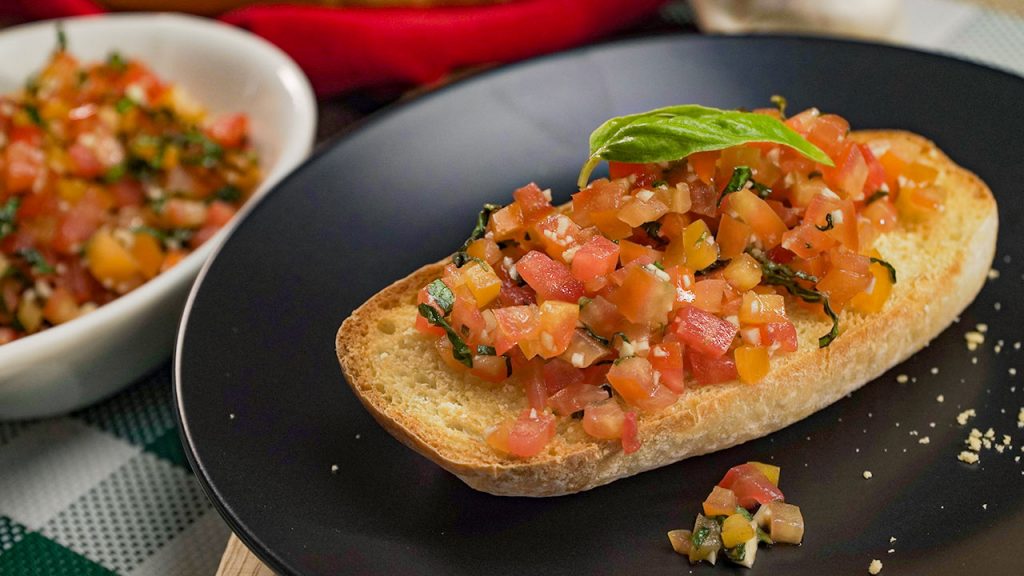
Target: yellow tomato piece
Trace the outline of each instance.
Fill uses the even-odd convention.
[[[780,471],[780,467],[764,463],[753,461],[746,463],[756,468],[760,471],[777,487],[779,483]]]
[[[702,270],[712,264],[718,259],[719,253],[718,246],[706,223],[702,220],[696,220],[685,228],[681,239],[685,256],[685,265],[695,271]]]
[[[723,547],[728,548],[732,548],[741,544],[753,538],[755,533],[750,521],[741,514],[736,513],[727,517],[723,522],[721,535]]]
[[[134,241],[131,252],[138,266],[139,270],[146,279],[151,279],[159,273],[164,259],[164,253],[160,243],[153,235],[142,232],[137,232],[134,236]]]
[[[140,272],[138,265],[129,250],[120,244],[107,229],[101,229],[93,235],[86,249],[86,255],[90,272],[102,282],[123,282],[131,279]]]
[[[488,238],[481,238],[472,242],[468,247],[466,251],[469,256],[482,260],[493,266],[497,262],[502,258],[501,251],[496,242]]]
[[[760,265],[750,254],[743,253],[732,259],[723,271],[723,275],[730,285],[738,291],[746,291],[752,289],[760,283],[762,278],[762,270]]]
[[[516,201],[506,206],[491,214],[489,225],[495,241],[501,241],[514,239],[523,232],[524,222],[521,207]]]
[[[462,275],[476,302],[478,308],[482,308],[498,297],[501,287],[501,281],[490,266],[474,260],[462,268]]]
[[[22,298],[19,303],[16,313],[17,319],[24,329],[26,333],[33,333],[37,331],[42,327],[43,315],[43,311],[38,302],[35,298]]]
[[[737,371],[742,382],[749,383],[755,383],[761,380],[768,372],[770,365],[769,355],[767,349],[763,347],[741,346],[734,351]]]
[[[82,197],[87,189],[87,185],[86,181],[80,179],[62,178],[57,182],[57,192],[59,197],[63,200],[73,203],[78,202]]]
[[[742,324],[763,324],[785,320],[785,301],[783,296],[773,293],[760,294],[752,290],[743,294],[739,312],[739,319]]]
[[[851,306],[857,311],[865,313],[875,313],[881,311],[891,294],[893,286],[889,270],[881,264],[872,262],[869,267],[872,279],[867,289],[853,297],[850,302]],[[872,255],[879,258],[877,250]]]
[[[733,491],[719,486],[715,486],[710,494],[702,504],[703,510],[705,515],[710,517],[715,516],[727,516],[735,513],[738,505],[738,501]]]

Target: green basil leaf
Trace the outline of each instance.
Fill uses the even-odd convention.
[[[0,239],[1,239],[13,232],[16,228],[15,217],[21,201],[19,196],[10,197],[3,205],[0,205]]]
[[[886,261],[879,258],[871,257],[870,260],[873,263],[877,263],[881,265],[887,269],[889,273],[890,279],[893,284],[897,283],[897,278],[896,271],[892,264]]]
[[[449,287],[441,279],[436,279],[427,286],[427,292],[443,311],[445,315],[451,313],[455,300],[455,296]]]
[[[477,354],[482,356],[487,355],[492,356],[496,356],[496,350],[493,346],[479,345],[477,347]]]
[[[827,213],[825,217],[826,221],[825,226],[820,226],[814,225],[820,231],[826,231],[830,230],[834,228],[834,222],[833,218],[832,213]]]
[[[831,344],[833,340],[839,336],[839,319],[836,313],[831,308],[828,299],[824,298],[823,303],[825,312],[833,322],[833,326],[829,333],[819,338],[819,348],[824,348]]]
[[[865,206],[869,205],[874,202],[889,195],[889,192],[885,190],[879,189],[870,195],[865,201]]]
[[[732,175],[727,185],[718,199],[716,206],[720,206],[724,198],[729,194],[737,192],[745,187],[746,183],[752,179],[752,172],[750,168],[746,166],[738,166],[733,169]]]
[[[52,274],[56,272],[55,268],[50,264],[40,252],[33,248],[24,248],[16,251],[16,253],[27,262],[36,273],[41,274]]]
[[[473,366],[473,352],[465,342],[455,331],[452,327],[440,314],[436,309],[429,305],[425,304],[418,304],[418,313],[425,318],[431,324],[442,328],[446,331],[447,336],[453,347],[453,356],[456,360],[470,368]]]
[[[483,205],[482,209],[478,215],[476,224],[468,239],[463,244],[459,251],[463,252],[468,249],[469,245],[476,240],[484,237],[489,218],[492,213],[502,208],[502,205],[488,203]]]
[[[601,160],[643,163],[679,160],[697,152],[712,151],[752,142],[772,142],[788,146],[815,161],[833,167],[831,159],[822,151],[777,119],[768,115],[724,110],[696,105],[677,105],[610,119],[596,129],[590,136],[589,157],[581,170],[578,181],[579,188],[585,187],[592,171]]]

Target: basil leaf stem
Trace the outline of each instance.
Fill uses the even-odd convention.
[[[488,203],[483,205],[483,208],[478,215],[475,226],[469,237],[462,245],[453,258],[455,265],[460,268],[469,260],[466,250],[476,240],[484,237],[490,216],[494,212],[502,208],[503,205]]]
[[[880,189],[877,190],[868,197],[865,202],[865,206],[869,205],[874,202],[889,195],[889,192],[885,190]]]
[[[759,250],[751,250],[747,252],[752,255],[762,267],[762,280],[765,284],[782,286],[792,295],[800,298],[809,303],[823,303],[824,312],[832,320],[833,325],[829,333],[819,338],[819,348],[827,347],[839,334],[839,317],[831,308],[827,297],[818,290],[805,287],[797,282],[801,280],[815,284],[819,282],[817,278],[801,271],[796,271],[785,265],[775,262],[770,259]]]
[[[665,162],[679,160],[697,152],[714,151],[752,142],[770,142],[788,146],[814,161],[830,166],[835,165],[824,152],[791,129],[778,119],[768,115],[712,108],[696,105],[677,105],[610,119],[597,128],[590,136],[589,155],[580,172],[577,184],[581,188],[585,187],[594,168],[603,160],[637,163]]]
[[[473,352],[465,342],[435,308],[427,304],[418,304],[418,313],[425,318],[431,324],[442,328],[446,331],[447,336],[453,347],[452,351],[454,359],[470,368],[473,368]]]
[[[777,94],[770,96],[770,101],[779,111],[781,118],[784,119],[786,118],[787,99],[783,96]]]
[[[24,248],[16,251],[16,254],[22,258],[30,265],[33,270],[39,274],[53,274],[56,270],[37,249],[31,248]]]
[[[879,258],[871,257],[870,260],[872,263],[876,263],[881,265],[887,269],[889,273],[890,279],[894,285],[897,281],[897,276],[896,271],[893,265],[886,261]]]

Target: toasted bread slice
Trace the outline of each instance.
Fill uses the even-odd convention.
[[[816,340],[832,326],[792,305],[789,314],[799,330],[799,351],[773,358],[771,371],[763,381],[750,386],[736,382],[691,388],[674,405],[659,413],[641,415],[639,426],[642,448],[626,456],[617,442],[595,440],[586,434],[577,420],[561,418],[557,434],[542,453],[527,460],[500,454],[485,444],[486,430],[523,409],[528,403],[521,388],[511,383],[492,384],[451,370],[438,358],[432,340],[414,330],[416,291],[440,275],[446,261],[428,265],[379,292],[344,321],[337,335],[336,348],[341,367],[353,391],[369,411],[392,435],[477,489],[499,495],[552,496],[585,490],[634,474],[767,435],[833,403],[921,349],[951,323],[982,289],[994,255],[998,218],[995,200],[987,186],[975,175],[956,165],[930,141],[904,131],[873,131],[854,134],[859,142],[886,143],[941,171],[937,184],[948,190],[944,211],[928,223],[903,225],[876,241],[877,250],[898,270],[898,281],[883,311],[868,315],[845,311],[841,314],[842,334],[827,348],[819,349]]]

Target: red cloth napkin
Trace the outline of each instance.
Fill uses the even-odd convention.
[[[224,21],[246,29],[274,43],[291,56],[307,74],[319,96],[347,90],[385,84],[410,84],[432,82],[458,67],[514,61],[583,44],[630,25],[656,10],[665,0],[520,0],[509,3],[478,7],[422,8],[336,8],[288,5],[255,5],[222,15]],[[92,0],[14,0],[14,12],[29,18],[43,18],[100,13],[104,10]]]

